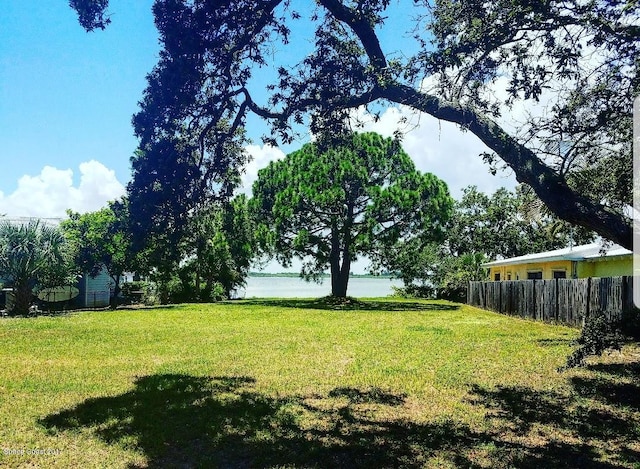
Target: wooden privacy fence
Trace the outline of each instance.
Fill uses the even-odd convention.
[[[609,319],[620,319],[634,310],[632,285],[633,276],[618,277],[573,279],[531,280],[480,282],[470,282],[467,294],[467,304],[485,309],[509,315],[525,318],[559,323],[574,326],[581,326],[590,312],[598,310],[604,311]]]

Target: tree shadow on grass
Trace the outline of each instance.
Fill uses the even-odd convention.
[[[413,421],[411,406],[405,395],[378,388],[338,387],[323,395],[275,396],[260,392],[252,377],[202,377],[173,374],[160,374],[138,378],[129,392],[115,396],[89,399],[72,408],[45,417],[38,422],[52,434],[60,432],[81,432],[93,435],[106,443],[134,450],[144,455],[150,467],[208,467],[241,468],[249,467],[410,468],[440,466],[474,468],[603,468],[636,467],[640,462],[640,420],[631,392],[640,393],[638,383],[628,383],[622,398],[607,391],[606,383],[572,379],[573,392],[565,393],[514,386],[490,388],[472,386],[466,403],[486,412],[486,424],[475,427],[445,417],[425,423]],[[612,373],[603,365],[597,378],[620,384],[614,364]]]
[[[627,378],[640,382],[640,361],[635,362],[620,363],[598,364],[588,364],[586,369],[612,377]]]
[[[567,345],[571,345],[574,341],[574,339],[568,338],[543,338],[541,339],[537,339],[536,342],[539,345],[543,347],[553,347]]]
[[[571,382],[578,393],[584,397],[595,399],[610,405],[621,406],[626,406],[640,413],[640,385],[626,382],[612,382],[611,380],[600,378],[588,378],[574,377]]]
[[[598,371],[596,377],[571,377],[572,392],[566,394],[515,386],[500,386],[490,389],[474,385],[468,400],[474,405],[486,408],[488,424],[493,429],[490,433],[496,447],[501,448],[507,459],[511,457],[517,467],[578,467],[583,468],[638,467],[640,460],[640,381],[621,381],[620,376],[628,377],[628,364],[621,368],[619,364],[594,366]]]
[[[439,453],[456,464],[470,467],[470,463],[459,450],[473,447],[481,437],[464,425],[447,422],[435,424],[416,424],[401,419],[375,418],[375,409],[390,409],[403,405],[405,398],[376,388],[369,389],[337,388],[325,396],[290,397],[282,398],[265,395],[255,390],[253,379],[246,377],[200,377],[166,374],[140,377],[131,391],[117,396],[89,399],[70,409],[45,417],[39,422],[52,434],[62,431],[88,431],[109,444],[134,449],[144,454],[150,467],[335,467],[373,468],[380,467],[421,467],[432,454]]]
[[[247,305],[320,310],[345,311],[381,311],[385,312],[392,311],[452,311],[460,309],[460,305],[441,302],[413,301],[403,301],[380,299],[382,300],[364,300],[348,297],[344,299],[338,299],[331,297],[323,297],[316,299],[302,299],[292,298],[280,299],[262,298],[242,300],[237,302],[228,302],[229,305],[247,306]]]
[[[329,392],[328,397],[346,397],[352,404],[362,404],[366,403],[371,404],[382,404],[392,406],[397,406],[401,405],[405,402],[406,396],[405,394],[398,395],[384,391],[379,388],[374,388],[366,390],[361,390],[356,388],[346,387],[338,387]]]
[[[621,363],[600,363],[587,365],[587,369],[593,372],[589,377],[572,377],[572,386],[580,396],[593,399],[611,406],[626,407],[631,411],[640,412],[640,360]]]

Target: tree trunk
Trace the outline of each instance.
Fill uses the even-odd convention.
[[[121,291],[120,282],[120,275],[115,275],[117,276],[112,276],[112,278],[114,282],[114,293],[112,298],[111,299],[110,304],[110,308],[112,309],[116,309],[118,305],[118,297]]]
[[[200,302],[202,301],[201,288],[201,281],[200,270],[199,266],[196,270],[195,287],[195,293],[196,297],[195,300],[196,302]]]
[[[334,221],[331,228],[331,249],[329,257],[331,281],[331,292],[332,296],[342,296],[338,293],[342,290],[340,283],[340,253],[339,238],[336,225]]]
[[[32,296],[32,292],[28,284],[22,284],[18,283],[14,288],[15,301],[14,306],[12,313],[15,315],[28,315],[31,304]]]
[[[157,284],[159,299],[161,305],[165,305],[169,303],[169,289],[168,280],[162,279],[160,279],[157,283]]]
[[[332,296],[342,298],[347,297],[347,292],[349,277],[351,263],[349,247],[349,242],[350,238],[348,234],[345,240],[345,248],[341,255],[339,236],[337,229],[332,229],[332,244],[330,257],[332,292]],[[342,264],[340,264],[341,256],[342,258]]]
[[[332,296],[343,298],[347,296],[347,291],[349,278],[350,268],[350,260],[348,257],[344,257],[342,263],[342,267],[337,268],[337,275],[334,277],[332,274]]]

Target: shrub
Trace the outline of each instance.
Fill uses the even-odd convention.
[[[633,310],[626,314],[623,319],[621,327],[624,334],[630,337],[634,340],[640,341],[640,309],[634,308]]]
[[[121,288],[121,293],[124,298],[126,303],[138,303],[140,302],[148,306],[152,306],[158,304],[157,290],[154,283],[145,281],[135,281],[124,283]]]
[[[221,301],[227,299],[226,293],[224,288],[222,284],[218,282],[212,282],[211,285],[205,284],[201,289],[200,299],[204,302],[212,302]]]
[[[586,320],[580,335],[574,344],[579,346],[568,358],[565,368],[584,366],[586,358],[593,356],[598,356],[606,351],[613,350],[620,350],[624,344],[626,339],[621,328],[623,324],[619,321],[615,321],[609,320],[604,312],[600,311],[594,311]]]
[[[392,296],[403,298],[429,298],[431,299],[435,297],[435,290],[432,286],[428,285],[423,285],[409,284],[402,287],[392,287],[393,292]]]
[[[442,299],[457,302],[465,303],[467,300],[467,287],[453,286],[449,286],[441,288],[436,291],[436,299]]]

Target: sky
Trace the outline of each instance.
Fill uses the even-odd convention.
[[[151,11],[152,0],[111,0],[110,10],[112,22],[106,30],[87,33],[78,25],[75,12],[62,0],[39,0],[35,2],[9,0],[3,3],[3,13],[0,17],[0,192],[0,214],[18,216],[62,217],[67,209],[82,212],[96,210],[123,194],[130,177],[130,158],[137,145],[131,125],[131,116],[136,112],[146,84],[145,78],[157,61],[159,45]],[[366,130],[374,130],[384,135],[392,135],[400,116],[409,116],[413,122],[404,140],[404,147],[421,171],[433,173],[448,183],[452,195],[458,199],[463,187],[474,184],[487,193],[503,186],[513,189],[516,178],[509,172],[493,176],[478,155],[487,149],[475,136],[459,131],[454,125],[400,108],[388,108],[378,123],[367,126]],[[246,149],[253,157],[243,178],[244,192],[248,192],[258,170],[275,158],[282,158],[292,147],[283,149],[263,146],[259,138],[263,129],[254,119],[247,130],[255,142]],[[392,30],[403,19],[391,19],[386,30]],[[396,45],[387,41],[388,48]]]

